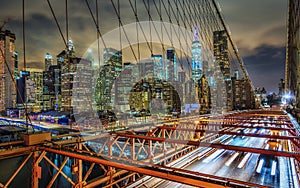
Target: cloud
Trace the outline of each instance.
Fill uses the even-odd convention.
[[[236,41],[242,55],[248,55],[253,54],[256,48],[265,44],[273,45],[278,47],[285,45],[285,39],[286,35],[285,33],[287,13],[287,0],[254,0],[250,1],[230,0],[224,1],[219,1],[222,8],[222,13],[225,18],[226,23],[230,26],[230,28],[234,41]]]
[[[222,8],[222,12],[226,22],[229,26],[234,40],[237,44],[240,52],[245,62],[251,77],[256,86],[265,86],[271,90],[275,89],[280,78],[283,78],[284,69],[282,66],[284,59],[285,32],[287,0],[254,0],[250,1],[232,0],[219,1]],[[26,1],[26,47],[28,64],[43,67],[44,56],[47,52],[51,53],[54,57],[65,47],[47,3],[47,1],[35,0]],[[80,57],[97,38],[96,27],[84,0],[69,0],[69,34],[74,43],[76,51]],[[16,49],[20,55],[20,64],[23,60],[22,53],[22,3],[18,0],[11,0],[9,1],[0,1],[1,12],[0,13],[0,19],[11,18],[7,28],[16,34],[17,38],[16,43]],[[99,1],[99,24],[101,32],[103,35],[120,26],[113,6],[109,0]],[[50,0],[51,4],[53,8],[64,35],[66,26],[65,19],[65,1],[57,0]],[[121,16],[123,25],[130,23],[135,22],[135,17],[131,7],[128,1],[120,0],[121,12]],[[149,19],[145,5],[141,1],[137,1],[138,11],[140,21],[148,21]],[[159,20],[159,16],[156,11],[153,1],[150,1],[152,17],[155,20]],[[176,21],[176,5],[172,3],[172,9],[175,11],[171,13],[174,24]],[[90,5],[93,13],[95,16],[95,1],[89,0]],[[162,5],[162,16],[166,17],[167,13]],[[211,40],[213,36],[208,36],[206,40]],[[200,30],[207,26],[201,25]],[[202,32],[200,36],[206,36]],[[113,0],[116,6],[117,1]],[[267,70],[267,75],[263,72]],[[165,17],[164,21],[168,21]]]
[[[277,86],[281,78],[284,78],[285,68],[285,47],[277,47],[268,45],[264,45],[255,49],[255,54],[248,56],[244,58],[245,65],[248,72],[255,87],[265,87],[269,91],[277,92],[278,90]]]

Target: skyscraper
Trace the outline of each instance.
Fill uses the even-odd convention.
[[[228,39],[227,34],[225,30],[220,30],[222,31],[214,31],[213,34],[213,39],[214,51],[215,63],[218,65],[214,68],[219,68],[222,74],[223,78],[217,78],[217,82],[225,82],[225,87],[227,88],[222,88],[227,95],[226,99],[220,101],[226,101],[226,103],[224,103],[224,107],[226,107],[228,112],[229,111],[233,109],[233,103],[232,105],[233,100],[232,89],[231,76],[230,69],[230,65],[228,53]]]
[[[9,73],[9,70],[13,72],[14,72],[15,64],[15,40],[16,38],[14,33],[12,33],[8,30],[2,31],[1,29],[0,34],[0,92],[1,90],[0,97],[0,111],[4,111],[7,108],[11,108],[15,106],[16,102],[16,89],[13,85],[13,77],[12,79]],[[6,65],[7,62],[8,68]]]
[[[236,110],[249,109],[253,108],[253,103],[252,105],[253,98],[251,90],[251,86],[247,80],[243,79],[237,79],[234,77],[232,77],[232,94],[234,99],[233,104],[233,109]]]
[[[57,58],[57,65],[62,66],[64,64],[65,60],[67,57],[67,51],[65,50],[64,49],[61,53],[56,56]]]
[[[214,31],[213,36],[214,51],[214,55],[215,59],[218,64],[223,75],[224,80],[230,80],[230,65],[228,53],[228,40],[227,35],[225,30],[220,30],[222,31]]]
[[[35,88],[34,92],[35,98],[34,111],[40,111],[42,109],[43,99],[43,72],[37,71],[31,71],[30,74],[30,78],[34,83]]]
[[[54,65],[53,64],[53,59],[52,55],[51,55],[48,53],[46,53],[45,58],[45,71],[49,70],[50,66]]]
[[[209,112],[210,110],[210,91],[209,85],[207,80],[206,79],[205,75],[203,75],[200,80],[199,79],[197,85],[196,90],[197,93],[200,106],[199,112],[202,114],[205,114]]]
[[[111,110],[114,103],[114,92],[112,92],[112,90],[114,83],[115,79],[118,77],[122,70],[122,52],[112,48],[105,48],[104,51],[103,57],[104,61],[104,65],[102,66],[100,70],[98,79],[96,83],[95,94],[95,98],[96,106],[97,110],[105,111],[107,110]]]
[[[20,91],[20,95],[17,96],[17,102],[18,108],[23,109],[24,107],[23,103],[24,101],[27,105],[27,109],[31,110],[29,111],[33,110],[34,107],[36,102],[36,96],[37,90],[39,86],[37,86],[35,80],[33,80],[34,76],[34,72],[26,71],[20,71],[20,77],[16,80],[18,89]]]
[[[163,80],[165,79],[165,75],[164,66],[162,55],[152,55],[151,60],[152,58],[153,63],[154,71],[153,69],[154,75],[154,76],[156,79]]]
[[[42,104],[42,109],[45,110],[53,109],[52,106],[54,99],[54,95],[53,90],[54,92],[53,78],[53,74],[51,70],[46,70],[48,71],[43,71],[43,91]]]
[[[138,66],[135,65],[131,63],[124,63],[124,68],[122,72],[118,78],[116,78],[114,86],[115,94],[115,98],[114,103],[115,111],[121,111],[123,112],[128,111],[130,110],[129,101],[129,95],[131,90],[139,77],[135,75],[139,73],[138,70]]]
[[[89,59],[77,58],[76,57],[77,60],[75,69],[73,73],[73,78],[69,81],[72,86],[71,99],[71,103],[74,115],[78,114],[87,113],[91,114],[92,110],[93,99],[92,97],[93,93],[92,86],[92,63]]]
[[[165,68],[166,68],[166,80],[171,81],[177,81],[178,79],[178,71],[177,60],[174,48],[168,48],[166,52],[167,60]]]
[[[194,40],[192,44],[192,78],[195,84],[202,76],[203,72],[203,64],[202,49],[202,45],[200,41],[199,40],[198,28],[196,26],[194,29]]]
[[[76,106],[77,110],[82,112],[84,108],[84,104],[81,104],[86,102],[91,99],[85,99],[91,96],[91,93],[87,94],[89,92],[91,92],[91,88],[89,88],[91,80],[91,61],[81,58],[69,58],[67,63],[62,67],[61,74],[61,106],[63,111],[68,111],[73,113],[73,106]],[[55,91],[55,86],[54,89]]]
[[[14,65],[14,76],[16,80],[19,76],[19,67],[18,62],[19,64],[18,59],[18,52],[14,52],[14,62],[15,60]]]
[[[59,65],[53,65],[49,67],[49,70],[43,72],[43,109],[46,110],[58,110],[61,106],[61,66]]]

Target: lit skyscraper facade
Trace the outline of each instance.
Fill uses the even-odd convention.
[[[45,58],[45,71],[49,70],[50,66],[54,65],[53,64],[53,59],[52,55],[51,55],[48,53],[46,53]]]
[[[71,52],[75,52],[75,50],[73,42],[70,38],[68,41],[68,51]]]
[[[196,27],[195,26],[194,40],[192,44],[192,78],[195,84],[202,76],[203,66],[203,65],[202,47],[201,43],[199,40],[198,28]]]
[[[43,73],[43,98],[42,109],[47,110],[61,110],[61,87],[62,67],[64,66],[66,72],[67,70],[72,67],[68,67],[68,50],[64,50],[56,56],[57,58],[57,65],[54,65],[53,61],[53,57],[48,52],[45,56],[45,70]],[[73,58],[74,51],[73,51],[69,53],[71,53]]]
[[[35,77],[35,73],[34,72],[26,71],[20,71],[20,77],[16,80],[18,89],[20,92],[20,97],[18,94],[17,99],[17,104],[18,108],[22,109],[25,107],[23,103],[24,102],[26,102],[27,106],[27,110],[28,108],[30,111],[34,110],[37,98],[36,95],[39,91],[36,91],[41,88],[37,84],[33,78]],[[25,89],[26,87],[26,91]]]
[[[220,30],[222,31],[214,31],[213,36],[214,52],[214,56],[217,64],[218,64],[223,75],[224,80],[230,80],[230,65],[228,53],[228,40],[227,35],[225,30]]]
[[[42,109],[45,110],[53,109],[52,106],[54,99],[54,95],[53,90],[54,92],[53,79],[53,75],[51,71],[49,70],[43,72],[43,96],[42,101],[43,101],[42,105]]]
[[[134,85],[138,80],[139,76],[138,66],[135,65],[131,63],[124,63],[124,68],[120,75],[115,81],[114,87],[115,91],[115,98],[114,103],[115,111],[129,112],[130,111],[129,100],[129,95]]]
[[[73,106],[77,106],[76,107],[79,112],[83,107],[84,104],[81,103],[88,101],[85,97],[91,96],[91,93],[87,94],[87,92],[91,92],[91,89],[89,87],[91,80],[91,63],[89,60],[80,58],[69,58],[67,63],[66,64],[62,66],[61,75],[61,106],[63,111],[66,111],[73,112]],[[73,86],[76,86],[76,90],[73,89]],[[80,69],[79,73],[81,74],[77,74]]]
[[[243,79],[237,79],[234,77],[232,77],[232,82],[231,80],[232,86],[232,94],[234,99],[233,104],[233,109],[238,110],[249,109],[253,108],[253,98],[251,90],[251,86],[247,80]]]
[[[15,34],[12,33],[8,30],[2,31],[1,29],[0,34],[0,47],[2,52],[0,54],[0,92],[1,90],[0,97],[0,111],[4,111],[7,108],[11,108],[15,106],[16,102],[16,88],[12,86],[13,80],[9,74],[9,70],[13,72],[14,72],[15,66],[15,38],[16,40]],[[6,65],[7,62],[8,68]]]
[[[112,48],[105,48],[104,51],[103,60],[104,58],[104,64],[101,68],[100,70],[98,79],[96,83],[95,94],[96,109],[101,111],[112,110],[112,106],[114,103],[114,92],[112,92],[112,89],[116,78],[118,77],[122,70],[122,52]]]
[[[151,59],[152,59],[154,66],[154,76],[156,79],[163,80],[165,79],[165,75],[164,66],[163,59],[162,55],[152,55]]]
[[[18,52],[14,52],[14,62],[15,60],[14,65],[14,76],[16,80],[19,76],[19,67],[18,62],[19,64],[18,59],[18,55],[19,57]]]
[[[130,92],[129,101],[131,112],[137,116],[145,116],[162,113],[172,114],[174,112],[180,112],[181,108],[181,103],[179,95],[176,89],[168,82],[164,82],[160,80],[154,80],[150,78],[148,79],[143,79],[136,83]]]
[[[92,104],[93,100],[91,96],[93,91],[91,86],[92,82],[92,63],[89,59],[77,58],[76,57],[77,60],[76,67],[74,71],[74,75],[72,79],[72,90],[71,103],[74,115],[76,114],[87,113],[91,113],[92,111]]]
[[[226,107],[227,111],[229,111],[233,109],[233,102],[232,85],[231,80],[230,65],[228,53],[228,39],[227,34],[225,30],[220,30],[222,31],[214,31],[213,34],[214,55],[216,64],[215,68],[220,69],[220,70],[222,74],[223,78],[217,78],[216,82],[220,84],[220,82],[225,82],[225,87],[227,88],[217,88],[225,91],[221,91],[227,94],[226,98],[225,98],[221,100],[225,103],[220,105]]]
[[[34,109],[32,110],[36,111],[40,111],[42,109],[43,99],[43,72],[37,71],[32,71],[30,74],[30,79],[34,82],[35,90],[35,94],[34,92],[35,97],[34,102],[35,100]]]
[[[18,79],[16,80],[17,84],[17,87],[19,91],[20,95],[19,94],[16,98],[16,100],[18,107],[22,108],[24,107],[23,102],[27,102],[27,95],[25,91],[25,74],[27,75],[26,79],[28,79],[30,74],[27,70],[26,72],[24,71],[20,71],[20,75]]]
[[[59,65],[53,65],[49,67],[49,70],[43,72],[43,109],[46,110],[46,109],[49,110],[59,110],[59,107],[61,107],[61,66]]]
[[[59,54],[57,56],[57,65],[62,66],[64,64],[65,60],[67,57],[67,52],[68,51],[64,50]]]
[[[210,109],[210,97],[210,90],[208,82],[206,79],[207,78],[203,75],[200,80],[199,79],[197,85],[196,90],[197,93],[200,106],[199,112],[201,113],[199,114],[204,114],[209,113]]]
[[[165,70],[166,74],[166,80],[171,81],[177,81],[178,77],[178,73],[177,60],[175,50],[174,48],[168,48],[166,52],[167,61],[166,64],[166,72]]]

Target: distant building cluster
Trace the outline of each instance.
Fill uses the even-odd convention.
[[[214,31],[213,36],[213,50],[214,60],[211,64],[203,58],[203,48],[198,36],[198,31],[195,27],[194,40],[191,45],[191,56],[190,73],[181,69],[178,65],[179,61],[174,48],[167,48],[163,54],[155,54],[142,62],[137,63],[123,62],[122,52],[112,48],[105,48],[103,54],[103,66],[95,69],[93,56],[89,53],[86,59],[76,57],[73,41],[68,40],[68,47],[56,56],[56,61],[50,53],[45,54],[45,68],[42,72],[34,69],[28,69],[19,72],[18,63],[18,54],[14,48],[15,35],[9,31],[0,31],[0,47],[3,52],[0,56],[0,87],[1,91],[0,100],[0,111],[13,108],[24,109],[24,102],[29,110],[34,112],[47,111],[67,111],[71,113],[88,113],[95,109],[100,117],[104,117],[108,114],[115,113],[126,113],[136,116],[147,116],[153,114],[169,114],[178,115],[182,113],[197,113],[203,114],[215,111],[225,111],[254,108],[255,103],[249,83],[243,78],[239,78],[238,73],[231,70],[230,66],[227,35],[225,31]],[[16,85],[12,86],[14,80]]]

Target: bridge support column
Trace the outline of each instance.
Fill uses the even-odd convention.
[[[163,165],[166,165],[167,164],[166,157],[166,153],[167,151],[166,146],[166,142],[164,142],[166,141],[162,142],[162,144],[163,157],[164,157]],[[161,134],[162,138],[166,139],[165,138],[167,137],[165,136],[166,130],[164,129],[162,129],[162,136]]]
[[[82,174],[82,168],[83,170],[82,165],[82,160],[80,159],[76,161],[76,165],[78,169],[77,170],[77,184],[76,188],[81,188],[83,187]],[[81,151],[82,149],[82,144],[80,138],[78,141],[78,150]]]
[[[110,135],[109,139],[108,148],[108,156],[111,157],[112,155],[113,149],[112,151],[113,140],[112,142],[112,138]]]
[[[135,138],[130,138],[131,144],[131,160],[136,160],[137,158],[135,156]]]
[[[32,159],[32,165],[33,163],[32,172],[32,183],[31,187],[34,188],[38,188],[39,186],[39,180],[41,177],[42,173],[42,169],[39,165],[39,164],[43,158],[45,156],[46,152],[42,152],[42,153],[38,151],[34,151],[36,152],[33,152]]]
[[[109,183],[107,184],[112,185],[109,187],[113,188],[112,184],[114,181],[114,175],[116,172],[115,168],[112,167],[108,167],[108,170],[106,175],[109,176],[109,182],[108,180]]]
[[[153,153],[152,149],[153,150],[152,144],[152,140],[149,140],[148,143],[148,158],[150,163],[153,162],[153,157],[154,157]]]

